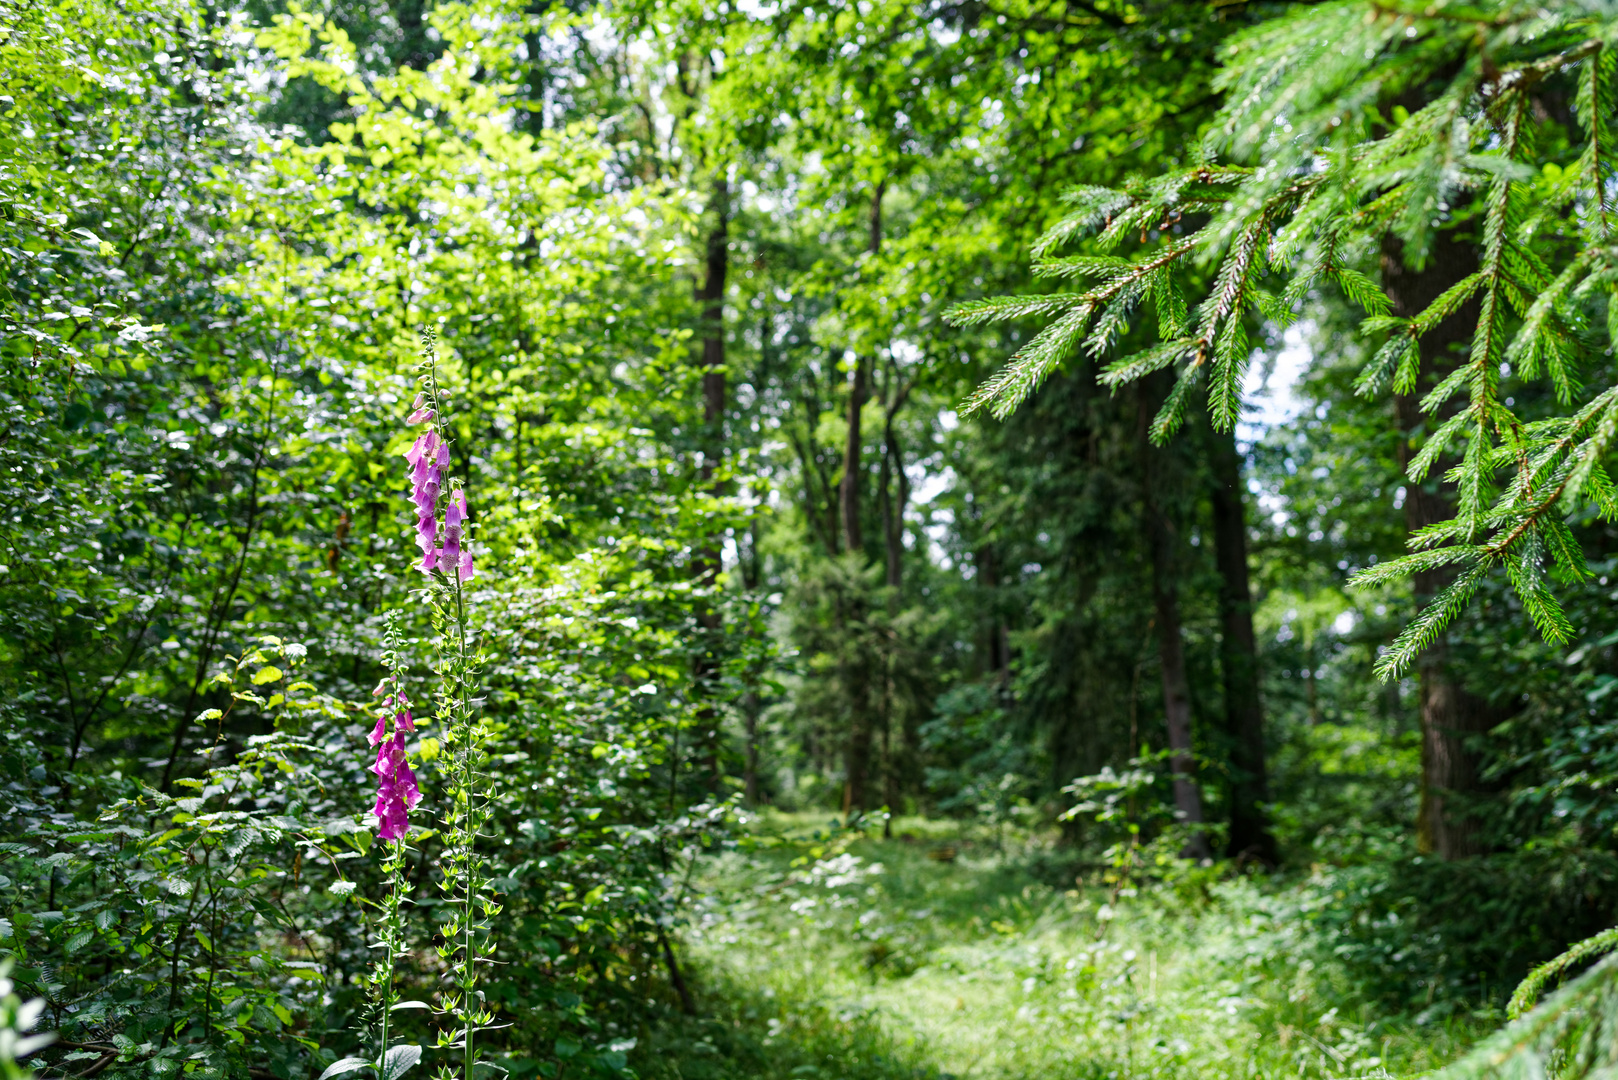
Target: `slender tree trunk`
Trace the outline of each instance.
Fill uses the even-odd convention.
[[[657,930],[658,940],[662,950],[670,982],[680,1001],[682,1010],[688,1016],[698,1015],[693,996],[684,978],[666,931],[660,925]]]
[[[842,532],[844,549],[851,553],[861,552],[863,545],[860,516],[861,462],[862,439],[861,424],[861,412],[869,394],[869,366],[865,357],[856,357],[854,370],[851,377],[847,417],[847,435],[845,443],[843,476],[839,490]]]
[[[909,495],[909,483],[894,423],[897,414],[903,406],[913,384],[907,381],[897,386],[897,367],[890,359],[887,386],[889,392],[884,395],[884,446],[879,503],[881,508],[886,564],[887,605],[890,617],[898,614],[902,602],[903,566],[903,518]],[[891,628],[885,650],[882,731],[882,753],[884,784],[884,801],[890,812],[884,824],[884,837],[892,836],[892,818],[900,809],[900,769],[894,746],[894,712],[897,704],[896,671],[898,641]]]
[[[845,784],[843,806],[844,816],[870,809],[869,775],[874,726],[869,691],[873,670],[871,657],[852,655],[845,646],[844,685],[849,696],[850,732],[845,751]],[[849,393],[843,475],[839,493],[843,545],[852,563],[864,564],[861,522],[862,437],[861,414],[870,392],[871,358],[856,355]],[[875,256],[881,245],[881,200],[885,186],[878,184],[874,190],[870,215],[870,252]],[[858,581],[852,582],[845,627],[864,622],[867,617]]]
[[[703,426],[701,478],[703,486],[715,495],[723,494],[720,470],[724,449],[724,417],[726,401],[725,347],[723,309],[728,263],[729,188],[721,169],[710,196],[710,226],[705,245],[705,277],[692,294],[701,306]],[[698,691],[706,699],[698,715],[703,765],[709,790],[717,790],[720,782],[718,690],[722,617],[717,607],[705,599],[700,601],[696,613],[700,636],[695,676]],[[693,563],[696,576],[702,587],[715,587],[722,567],[720,534],[709,535]]]
[[[869,775],[872,755],[873,721],[869,690],[872,675],[872,658],[860,647],[846,643],[842,650],[843,687],[848,696],[849,732],[844,752],[845,783],[842,809],[845,819],[871,809]],[[848,628],[865,620],[859,581],[850,581],[843,613],[842,625]]]
[[[760,697],[756,689],[750,685],[743,695],[742,704],[746,741],[744,767],[744,800],[747,807],[759,806],[758,759],[758,725],[760,709]]]
[[[846,819],[857,813],[862,815],[869,807],[868,773],[871,755],[872,733],[868,718],[863,715],[855,719],[845,751],[845,784],[842,812]]]
[[[746,689],[741,700],[746,741],[744,761],[744,797],[747,807],[757,807],[760,799],[758,775],[759,750],[758,743],[758,727],[762,705],[758,688],[762,661],[756,661],[748,666]],[[748,525],[748,548],[740,566],[744,586],[750,595],[756,595],[762,581],[762,561],[759,550],[760,538],[760,523],[756,514]]]
[[[868,782],[873,734],[868,690],[871,671],[868,657],[855,654],[856,646],[844,645],[843,686],[848,696],[849,734],[845,749],[845,783],[843,809],[845,817],[868,810]],[[847,439],[844,457],[844,473],[840,490],[840,503],[843,544],[852,568],[864,565],[860,515],[860,411],[867,393],[867,372],[865,358],[857,358],[850,390]],[[843,610],[841,624],[845,634],[866,620],[861,581],[851,578],[847,584],[849,591]]]
[[[1001,617],[998,590],[1000,585],[998,561],[994,545],[986,541],[973,552],[978,586],[983,593],[987,619],[985,659],[985,673],[992,673],[1002,690],[1009,686],[1009,631]]]
[[[1268,800],[1264,724],[1247,555],[1247,530],[1239,460],[1233,432],[1221,434],[1209,426],[1205,429],[1211,440],[1212,487],[1210,492],[1217,566],[1220,578],[1219,603],[1222,625],[1220,656],[1224,684],[1226,736],[1230,746],[1230,828],[1227,855],[1274,865],[1279,855],[1263,806]]]
[[[886,563],[886,583],[891,591],[890,605],[896,608],[903,579],[903,519],[910,493],[909,481],[904,468],[904,461],[895,426],[896,416],[905,404],[913,385],[909,380],[893,389],[885,406],[883,471],[880,498],[883,522]],[[891,377],[897,381],[897,371]],[[891,492],[896,487],[896,497]]]
[[[1477,854],[1484,850],[1477,823],[1465,812],[1465,803],[1481,794],[1480,762],[1471,742],[1504,717],[1478,696],[1466,690],[1451,668],[1447,636],[1442,636],[1418,657],[1419,701],[1422,738],[1422,774],[1416,828],[1418,850],[1449,860]],[[1383,283],[1397,316],[1414,317],[1447,289],[1477,269],[1477,252],[1471,244],[1442,233],[1424,269],[1417,271],[1406,268],[1399,243],[1389,238],[1382,253]],[[1422,341],[1423,378],[1413,394],[1395,394],[1395,411],[1400,432],[1399,461],[1403,468],[1415,454],[1415,440],[1437,425],[1419,409],[1421,395],[1456,366],[1453,348],[1465,349],[1478,319],[1478,303],[1473,299],[1427,334]],[[1452,517],[1451,487],[1440,479],[1451,463],[1441,459],[1420,485],[1407,482],[1404,508],[1407,530],[1411,533]],[[1424,606],[1453,579],[1453,572],[1445,568],[1414,575],[1415,600]]]
[[[1174,488],[1166,453],[1151,446],[1146,436],[1157,403],[1164,399],[1163,379],[1154,377],[1138,385],[1137,441],[1140,473],[1143,484],[1143,516],[1151,557],[1153,599],[1163,697],[1177,818],[1184,824],[1199,825],[1204,821],[1200,790],[1196,779],[1193,749],[1189,684],[1186,674],[1177,583],[1177,532],[1168,512]],[[1194,832],[1180,853],[1185,857],[1203,859],[1212,854],[1204,832]]]

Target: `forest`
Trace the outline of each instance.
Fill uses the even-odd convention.
[[[0,1080],[902,1080],[1392,1078],[1579,1080],[1618,1076],[1618,407],[1618,8],[1591,0],[0,0]]]

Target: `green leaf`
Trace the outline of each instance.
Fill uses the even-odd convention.
[[[321,1073],[317,1080],[329,1080],[333,1077],[362,1069],[374,1069],[374,1065],[365,1059],[358,1057],[345,1057],[334,1062]]]
[[[422,1048],[418,1045],[398,1045],[388,1049],[384,1058],[382,1074],[382,1080],[396,1080],[420,1061],[422,1056]]]

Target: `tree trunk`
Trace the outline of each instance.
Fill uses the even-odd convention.
[[[744,768],[744,800],[747,807],[759,806],[758,761],[758,723],[761,706],[759,694],[750,679],[750,685],[743,695],[742,707],[746,741]]]
[[[845,750],[845,782],[843,810],[845,816],[869,810],[869,774],[873,736],[873,719],[869,692],[873,675],[872,656],[844,654],[844,687],[849,696],[850,730]],[[857,354],[850,384],[842,481],[839,492],[843,545],[852,567],[864,565],[861,519],[862,438],[861,413],[870,393],[871,359]],[[870,215],[870,253],[877,254],[881,244],[881,199],[885,186],[878,184],[874,190]],[[845,627],[866,621],[861,583],[853,581]]]
[[[887,607],[890,617],[897,615],[902,605],[903,563],[903,517],[909,496],[909,483],[894,423],[914,383],[909,381],[899,384],[897,366],[890,358],[883,399],[884,411],[883,451],[879,497],[885,553],[885,582],[888,590]],[[900,770],[896,755],[893,729],[896,704],[896,672],[898,640],[890,623],[884,657],[881,740],[885,803],[890,813],[884,823],[884,837],[891,837],[893,817],[900,809]]]
[[[1502,719],[1483,699],[1467,691],[1450,668],[1447,636],[1440,636],[1417,660],[1422,741],[1420,797],[1416,828],[1418,850],[1448,860],[1479,854],[1483,848],[1476,821],[1465,813],[1464,802],[1480,794],[1480,765],[1476,751],[1467,744]],[[1406,268],[1400,243],[1390,237],[1384,244],[1381,261],[1384,286],[1397,316],[1413,317],[1428,307],[1442,292],[1477,269],[1477,253],[1472,244],[1441,233],[1424,270]],[[1419,410],[1423,393],[1456,366],[1451,346],[1467,346],[1478,320],[1478,301],[1474,298],[1427,334],[1422,341],[1423,376],[1414,393],[1393,395],[1399,432],[1399,460],[1402,470],[1417,451],[1412,441],[1437,426]],[[1441,458],[1420,485],[1406,481],[1404,512],[1409,533],[1452,517],[1451,487],[1440,479],[1453,462]],[[1445,568],[1414,575],[1415,600],[1423,607],[1453,579],[1453,571]]]
[[[844,749],[845,783],[842,810],[846,819],[871,809],[869,776],[872,754],[873,720],[869,689],[875,660],[861,644],[844,642],[841,660],[843,690],[847,696],[849,729]],[[841,606],[840,623],[848,632],[865,621],[864,598],[860,581],[851,577],[847,583],[848,591]]]
[[[1153,378],[1138,384],[1138,423],[1137,440],[1146,532],[1151,554],[1153,603],[1159,650],[1160,671],[1177,818],[1182,823],[1196,825],[1204,821],[1193,755],[1189,685],[1185,667],[1177,584],[1176,531],[1166,503],[1173,490],[1166,453],[1151,446],[1146,436],[1157,403],[1163,399],[1163,379]],[[1201,859],[1212,855],[1205,833],[1193,833],[1180,854],[1184,857]]]
[[[986,541],[972,553],[978,588],[982,595],[986,620],[984,660],[984,674],[992,674],[1003,691],[1009,684],[1009,632],[1000,615],[1000,602],[998,594],[1000,583],[998,560],[993,542]]]
[[[865,357],[856,357],[849,394],[843,476],[840,487],[840,508],[844,550],[850,553],[861,552],[863,545],[860,516],[861,460],[862,437],[861,428],[861,411],[868,397],[869,370]]]
[[[862,712],[860,716],[855,717],[845,751],[845,785],[842,812],[846,820],[857,814],[863,814],[868,808],[868,774],[871,752],[872,735],[870,726]]]
[[[723,457],[726,386],[723,308],[728,262],[729,189],[722,173],[714,182],[708,210],[712,220],[705,247],[705,278],[693,291],[694,300],[701,305],[703,425],[701,477],[702,485],[716,495],[722,494],[719,467]],[[695,678],[697,692],[705,699],[697,715],[704,769],[709,789],[716,792],[720,784],[719,719],[715,698],[718,692],[722,616],[716,607],[703,598],[696,611],[699,639]],[[716,533],[706,537],[694,563],[695,574],[702,587],[715,587],[722,567],[722,538]]]
[[[904,469],[904,462],[895,427],[895,418],[905,403],[914,383],[906,381],[893,389],[885,405],[884,448],[880,501],[883,523],[886,564],[886,583],[890,591],[890,610],[897,610],[903,578],[903,518],[910,493],[910,484]],[[897,381],[898,375],[895,369],[889,382]],[[893,486],[897,488],[896,498],[892,492]]]
[[[1219,604],[1222,626],[1220,657],[1224,684],[1226,736],[1230,746],[1230,826],[1227,855],[1274,866],[1279,855],[1263,805],[1268,800],[1264,724],[1250,587],[1245,514],[1240,465],[1233,432],[1221,434],[1209,427],[1212,472],[1211,501],[1216,560],[1220,579]]]
[[[762,705],[759,689],[761,660],[756,659],[749,664],[746,680],[746,689],[742,697],[742,709],[746,742],[744,758],[744,798],[746,806],[753,807],[759,806],[760,796],[758,773],[759,752],[758,743],[758,727]],[[749,523],[747,533],[747,550],[739,562],[743,585],[750,597],[756,596],[762,583],[762,558],[760,552],[761,530],[759,517],[755,514]]]

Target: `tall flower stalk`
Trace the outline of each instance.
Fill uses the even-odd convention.
[[[389,889],[379,907],[378,939],[371,946],[382,950],[366,981],[374,1016],[371,1025],[376,1034],[375,1053],[370,1057],[348,1057],[332,1063],[321,1075],[321,1080],[360,1070],[373,1069],[380,1080],[396,1080],[421,1060],[422,1052],[420,1045],[392,1045],[391,1016],[399,1008],[425,1008],[424,1002],[399,1002],[395,980],[396,961],[406,951],[402,912],[408,901],[409,813],[421,800],[420,790],[408,759],[407,736],[417,730],[401,676],[405,663],[395,612],[387,616],[383,662],[386,673],[372,694],[379,699],[376,722],[367,740],[376,752],[371,771],[376,775],[378,785],[373,813],[377,820],[377,838],[384,852],[381,868]]]
[[[442,1011],[456,1020],[457,1030],[440,1031],[438,1048],[458,1053],[460,1069],[447,1060],[439,1069],[440,1080],[473,1080],[479,1063],[474,1036],[494,1019],[479,988],[481,966],[491,961],[493,950],[488,921],[499,912],[478,843],[491,816],[490,777],[485,746],[492,732],[479,707],[480,663],[465,585],[474,575],[467,493],[459,480],[445,480],[451,458],[446,420],[447,397],[438,383],[435,334],[423,330],[419,388],[408,423],[424,428],[405,456],[411,465],[412,496],[417,512],[416,539],[423,555],[418,567],[428,578],[422,593],[429,606],[435,638],[438,687],[434,696],[446,771],[443,817],[445,850],[440,865],[449,918],[442,926],[439,953],[450,969],[455,989],[442,994]]]
[[[408,901],[409,882],[407,872],[410,851],[407,814],[421,797],[405,753],[405,734],[416,730],[401,676],[405,663],[394,612],[388,613],[383,662],[388,673],[373,693],[382,698],[379,718],[369,740],[379,749],[374,769],[380,782],[374,814],[378,817],[378,840],[386,845],[381,869],[390,886],[381,907],[380,934],[374,945],[383,951],[371,974],[371,990],[376,1010],[378,1035],[375,1068],[383,1080],[393,1080],[419,1061],[422,1048],[412,1045],[391,1046],[390,1022],[393,1012],[401,1008],[424,1007],[420,1002],[399,1002],[395,981],[396,960],[405,950],[402,908]]]

